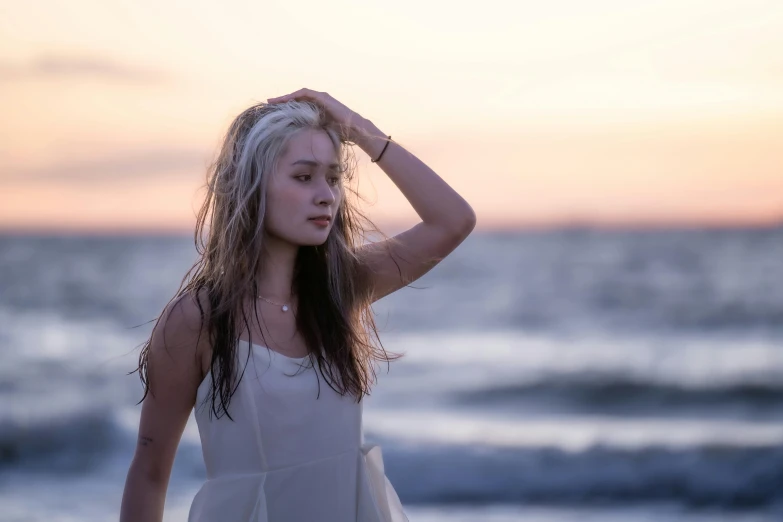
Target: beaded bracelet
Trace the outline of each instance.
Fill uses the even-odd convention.
[[[374,163],[380,160],[389,144],[391,140],[391,136],[389,134],[388,139],[383,149],[377,159],[370,161]]]

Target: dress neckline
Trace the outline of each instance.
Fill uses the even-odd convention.
[[[290,357],[283,354],[266,346],[257,344],[241,338],[237,338],[238,341],[242,342],[251,347],[265,348],[274,353],[273,357],[278,356],[287,361],[293,364],[300,365],[311,356],[309,355],[299,358]],[[197,389],[197,393],[199,393],[201,389],[209,379],[211,373],[211,366],[205,374]]]
[[[296,362],[303,362],[311,356],[306,354],[306,356],[297,358],[295,357],[291,357],[287,356],[276,350],[270,348],[266,346],[255,343],[251,343],[250,341],[245,339],[239,338],[238,340],[243,342],[251,346],[254,346],[260,348],[265,348],[272,352],[276,355],[288,360]]]

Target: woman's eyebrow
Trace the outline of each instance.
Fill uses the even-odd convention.
[[[302,164],[308,166],[317,167],[322,164],[315,161],[304,159],[300,159],[290,164],[293,166]],[[329,165],[329,170],[337,170],[339,164],[334,163]]]

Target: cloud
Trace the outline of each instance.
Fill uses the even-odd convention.
[[[0,185],[15,185],[33,183],[50,182],[80,184],[99,184],[139,180],[147,181],[164,177],[180,176],[184,174],[194,179],[204,179],[209,162],[211,158],[206,150],[200,149],[150,149],[141,151],[99,155],[87,158],[67,158],[31,168],[20,166],[16,168],[6,165],[0,173]]]
[[[157,84],[168,80],[169,76],[161,71],[130,66],[108,58],[96,57],[63,56],[43,55],[21,65],[6,63],[0,63],[0,82],[33,80],[76,79],[93,79],[115,81],[126,83]]]

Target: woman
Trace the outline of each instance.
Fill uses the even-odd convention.
[[[206,200],[198,215],[196,238],[200,258],[188,273],[172,301],[166,306],[140,356],[138,372],[145,388],[136,451],[128,473],[121,509],[121,522],[162,520],[165,496],[176,450],[190,413],[194,406],[208,478],[191,504],[189,522],[407,521],[395,490],[385,476],[380,447],[364,444],[361,425],[362,396],[369,393],[373,362],[396,360],[372,342],[378,340],[370,304],[422,276],[455,249],[475,227],[475,215],[469,204],[428,167],[371,123],[326,93],[303,89],[250,107],[233,121],[209,174]],[[357,144],[396,184],[421,218],[421,223],[394,237],[363,244],[364,234],[348,183],[353,178],[349,144]],[[209,216],[206,241],[198,241]]]

